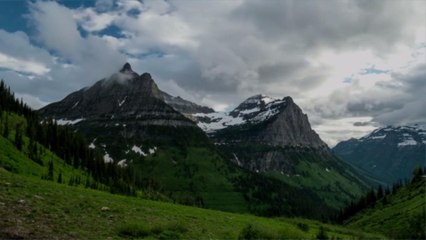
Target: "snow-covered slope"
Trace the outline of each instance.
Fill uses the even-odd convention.
[[[426,125],[418,124],[412,124],[414,125],[398,126],[390,126],[379,128],[375,130],[369,134],[363,137],[358,140],[360,142],[376,142],[385,141],[390,138],[392,138],[392,145],[399,147],[415,146],[417,145],[426,144]]]
[[[197,113],[193,115],[197,121],[197,125],[201,128],[208,133],[211,133],[221,129],[228,128],[226,127],[249,123],[254,124],[267,120],[274,116],[280,112],[280,106],[287,101],[284,99],[276,99],[263,95],[258,94],[247,99],[243,102],[236,108],[230,112]]]

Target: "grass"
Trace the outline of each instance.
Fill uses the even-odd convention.
[[[193,204],[198,199],[185,199],[196,195],[202,203],[202,207],[213,209],[236,212],[247,212],[247,204],[244,199],[242,193],[236,191],[230,177],[234,176],[239,173],[232,173],[225,161],[213,151],[207,148],[195,147],[190,147],[183,153],[176,148],[171,147],[166,149],[161,148],[154,154],[135,162],[135,168],[139,170],[143,176],[149,177],[162,186],[162,190],[168,193],[171,198],[177,200],[176,202]]]
[[[197,238],[236,239],[244,235],[249,225],[253,225],[252,230],[264,238],[314,238],[322,225],[326,230],[329,237],[352,238],[381,238],[380,235],[367,234],[357,231],[303,219],[289,219],[285,218],[273,219],[263,218],[250,215],[236,214],[172,204],[110,194],[106,192],[75,187],[43,180],[33,177],[14,174],[0,168],[0,238],[50,238],[73,239],[105,239],[110,237],[114,239],[136,238],[193,239]]]
[[[27,147],[29,144],[29,139],[25,135],[23,138],[24,143],[22,151],[20,151],[14,146],[13,141],[15,134],[15,126],[18,124],[22,124],[24,130],[26,126],[26,121],[24,117],[9,113],[9,121],[8,121],[10,133],[7,139],[0,135],[0,166],[1,166],[9,171],[20,174],[20,175],[33,176],[41,178],[47,175],[48,171],[48,163],[52,160],[54,168],[53,175],[53,180],[56,182],[60,173],[62,176],[62,182],[68,183],[71,177],[80,179],[81,185],[85,184],[86,179],[93,180],[85,171],[73,168],[72,166],[67,165],[64,161],[49,150],[40,145],[38,145],[42,152],[41,156],[42,164],[36,162],[28,158],[28,152]]]
[[[269,172],[267,175],[274,177],[291,185],[292,186],[305,189],[309,189],[313,191],[330,206],[338,209],[343,207],[358,196],[360,196],[363,192],[359,185],[347,178],[343,176],[339,170],[329,166],[324,166],[319,163],[311,161],[300,161],[298,165],[295,168],[295,174],[287,176],[278,172]]]

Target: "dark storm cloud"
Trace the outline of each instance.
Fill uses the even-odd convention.
[[[300,50],[325,46],[336,48],[361,47],[374,47],[378,49],[385,49],[402,40],[413,41],[409,34],[404,34],[411,29],[403,27],[412,9],[407,7],[407,1],[374,1],[366,0],[356,1],[334,0],[305,1],[293,0],[285,0],[283,1],[248,1],[235,11],[235,18],[252,23],[257,33],[265,39],[284,38],[294,47]]]

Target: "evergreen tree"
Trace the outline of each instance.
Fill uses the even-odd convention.
[[[48,168],[47,180],[49,180],[53,181],[54,177],[54,170],[53,161],[49,161]]]
[[[23,139],[21,126],[22,126],[21,124],[17,124],[16,126],[15,135],[15,140],[14,142],[16,147],[20,152],[22,149],[23,143]]]
[[[3,133],[3,137],[5,137],[7,139],[9,135],[9,131],[8,120],[8,116],[9,115],[5,114],[6,115],[4,124]]]
[[[57,182],[60,183],[62,183],[62,173],[60,172],[58,176]]]

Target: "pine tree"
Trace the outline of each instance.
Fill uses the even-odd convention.
[[[49,161],[48,169],[47,180],[49,180],[53,181],[54,177],[54,170],[53,161]]]
[[[15,135],[15,140],[14,142],[16,147],[20,152],[22,149],[23,144],[23,140],[22,133],[21,124],[17,124],[16,126]]]
[[[9,131],[8,120],[8,116],[9,115],[5,114],[6,115],[3,131],[3,137],[5,137],[7,139],[9,135]]]
[[[62,183],[62,173],[60,172],[58,176],[57,182],[60,183]]]

